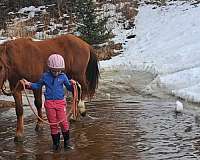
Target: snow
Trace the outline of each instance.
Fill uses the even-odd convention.
[[[35,12],[46,11],[46,7],[44,6],[39,6],[38,8],[34,6],[28,6],[30,7],[26,7],[19,10],[18,13],[32,12]]]
[[[110,60],[100,62],[100,68],[104,70],[141,71],[151,72],[155,77],[154,81],[145,87],[152,92],[155,86],[151,88],[151,85],[155,85],[165,91],[171,94],[189,101],[200,103],[200,28],[199,30],[200,22],[200,18],[198,18],[200,14],[200,5],[192,5],[188,2],[171,2],[166,5],[167,6],[159,7],[152,5],[140,5],[138,14],[135,20],[135,28],[130,30],[124,30],[120,25],[115,23],[116,19],[114,11],[115,5],[111,6],[112,24],[114,34],[116,35],[113,40],[117,43],[122,42],[124,49],[121,55],[114,57]],[[34,16],[36,12],[43,11],[44,13],[46,8],[44,6],[36,8],[32,6],[20,9],[19,13],[28,13],[30,17]],[[126,36],[136,34],[135,39],[127,39]],[[0,44],[8,40],[5,38],[0,40]],[[1,98],[6,99],[2,95]],[[104,6],[107,8],[110,6]]]
[[[42,11],[44,14],[46,11],[46,7],[45,6],[41,6],[37,8],[38,7],[32,6],[28,6],[30,7],[26,7],[19,10],[18,13],[23,14],[27,12],[28,12],[28,17],[30,18],[34,17],[36,12],[38,12]]]
[[[200,18],[198,18],[200,14],[200,6],[195,6],[185,2],[174,2],[174,5],[167,5],[163,7],[156,7],[152,5],[141,5],[139,8],[139,12],[136,18],[135,23],[136,27],[135,30],[127,31],[123,30],[119,27],[114,30],[116,35],[115,40],[124,43],[127,35],[131,33],[136,34],[136,38],[127,40],[128,41],[124,47],[124,54],[114,57],[110,60],[100,62],[101,69],[108,70],[128,70],[133,71],[133,70],[150,72],[156,76],[153,84],[157,84],[161,88],[174,95],[182,98],[188,101],[196,102],[200,102],[200,31],[199,27],[200,23]]]

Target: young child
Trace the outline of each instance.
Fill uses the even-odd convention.
[[[42,87],[44,84],[45,88],[45,94],[44,92],[45,100],[44,105],[49,123],[56,123],[60,121],[63,121],[59,124],[61,128],[62,132],[62,133],[64,140],[64,149],[69,149],[71,148],[69,144],[69,124],[66,116],[66,112],[65,107],[66,107],[66,103],[64,99],[64,89],[63,85],[65,85],[68,90],[72,92],[73,90],[72,84],[76,82],[73,80],[69,81],[68,77],[62,72],[65,68],[65,64],[64,60],[62,56],[57,54],[53,54],[48,58],[48,62],[47,64],[50,70],[44,73],[39,81],[34,83],[29,82],[26,80],[24,80],[26,86],[27,86],[31,89],[38,89]],[[60,134],[59,130],[58,125],[54,125],[50,125],[52,139],[53,141],[53,150],[58,150],[60,147]]]

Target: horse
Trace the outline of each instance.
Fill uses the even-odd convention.
[[[7,41],[0,45],[0,87],[3,91],[3,85],[7,79],[8,80],[11,92],[14,98],[15,102],[15,107],[17,118],[17,124],[14,142],[23,142],[24,126],[23,111],[22,96],[22,92],[23,88],[18,85],[19,80],[24,78],[31,82],[37,81],[40,77],[48,68],[46,63],[48,58],[51,54],[56,53],[62,55],[65,61],[65,73],[71,78],[77,81],[82,87],[82,93],[81,97],[82,103],[85,98],[91,99],[94,95],[95,91],[98,87],[98,83],[100,75],[98,61],[94,49],[86,42],[80,38],[71,34],[64,35],[58,36],[57,37],[40,41],[34,41],[29,38],[21,38],[13,40]],[[34,98],[34,103],[37,109],[38,116],[42,117],[42,89],[38,90],[33,90]],[[38,118],[35,130],[38,131],[42,130],[43,122]]]

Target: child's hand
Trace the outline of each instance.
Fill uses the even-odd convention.
[[[31,86],[31,82],[27,81],[26,79],[22,79],[22,80],[26,86],[30,87]]]
[[[70,80],[71,84],[74,84],[72,85],[76,84],[76,81],[72,79]]]

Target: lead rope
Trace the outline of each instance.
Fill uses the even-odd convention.
[[[76,119],[77,119],[78,113],[78,104],[77,106],[78,98],[78,92],[76,84],[73,84],[74,93],[73,100],[73,104],[67,115],[68,118],[71,112],[73,113],[73,117]],[[50,123],[47,121],[46,121],[37,114],[33,108],[33,107],[28,97],[28,95],[26,91],[25,85],[23,80],[20,80],[20,82],[23,86],[24,92],[29,105],[32,111],[37,118],[46,124],[51,125],[57,125],[65,120],[65,118],[60,121],[59,121],[55,123]],[[15,85],[18,86],[18,85],[19,84]]]
[[[77,86],[76,84],[73,84],[74,93],[73,94],[73,102],[72,109],[73,119],[77,119],[78,115],[78,106],[77,108],[78,104],[78,99]]]

